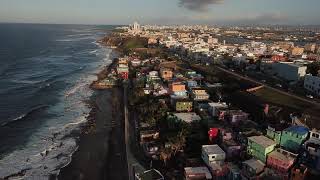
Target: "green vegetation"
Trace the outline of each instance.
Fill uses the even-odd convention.
[[[308,65],[307,66],[307,73],[309,73],[313,75],[313,76],[317,76],[318,74],[319,69],[320,71],[320,62],[316,61]]]
[[[282,94],[272,90],[273,89],[262,88],[254,93],[255,95],[259,97],[263,100],[267,102],[268,102],[282,106],[291,107],[289,108],[298,109],[304,109],[312,107],[312,104],[308,103],[292,97],[285,95]]]

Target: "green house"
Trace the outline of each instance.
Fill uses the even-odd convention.
[[[298,151],[301,145],[306,139],[308,135],[309,131],[309,129],[305,127],[301,126],[293,126],[283,130],[281,137],[281,140],[280,145],[285,149],[294,152]]]
[[[248,138],[248,142],[247,151],[249,155],[251,155],[264,163],[266,162],[266,160],[267,154],[268,154],[274,150],[276,145],[276,142],[264,136],[253,136]]]
[[[175,110],[178,112],[186,112],[184,111],[188,112],[192,111],[193,106],[193,102],[191,101],[177,101],[175,105]]]
[[[275,141],[277,144],[278,145],[280,144],[282,131],[276,131],[274,128],[268,127],[267,131],[267,135],[266,136],[271,139]]]

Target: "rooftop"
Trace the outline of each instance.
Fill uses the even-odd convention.
[[[186,173],[186,175],[195,175],[199,176],[201,175],[205,175],[206,179],[212,179],[212,176],[210,172],[207,167],[185,167],[184,169]]]
[[[253,159],[248,160],[242,163],[249,165],[248,166],[250,167],[257,170],[259,173],[259,171],[263,171],[263,170],[265,166],[265,164],[259,160],[253,158]]]
[[[202,148],[207,154],[225,154],[225,152],[217,145],[203,145]]]
[[[196,121],[200,121],[201,119],[201,117],[195,113],[174,113],[174,117],[175,116],[185,122],[190,123]]]
[[[249,137],[248,139],[264,147],[265,148],[273,145],[277,145],[275,144],[277,143],[272,140],[264,136],[251,136],[253,137]]]
[[[304,135],[309,133],[309,129],[303,126],[292,126],[288,128],[283,131],[295,133],[300,135]]]
[[[278,149],[272,152],[267,156],[269,156],[273,158],[275,158],[282,161],[291,161],[295,160],[297,155],[294,154],[287,151],[280,149]]]

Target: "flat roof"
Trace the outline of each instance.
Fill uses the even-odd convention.
[[[303,126],[292,126],[288,128],[284,130],[284,131],[296,133],[300,135],[304,135],[309,133],[309,129]]]
[[[274,145],[276,145],[276,142],[264,136],[251,136],[253,137],[249,137],[248,139],[264,147],[264,148]]]
[[[212,179],[212,176],[210,172],[207,167],[186,167],[184,168],[186,175],[195,175],[204,174],[206,177],[206,179]]]
[[[278,148],[277,150],[275,150],[268,155],[269,156],[277,159],[283,161],[290,161],[295,160],[295,157],[293,155],[289,155],[291,154],[287,152],[286,156],[284,153],[279,152]],[[281,149],[280,150],[281,152]]]
[[[221,146],[214,144],[216,145],[203,145],[202,148],[207,154],[225,154],[225,152],[219,147]]]
[[[190,123],[196,121],[200,121],[201,119],[201,117],[195,113],[191,112],[192,113],[174,113],[173,115],[185,122]]]
[[[248,160],[243,162],[243,163],[248,165],[250,167],[254,169],[258,170],[258,172],[263,170],[265,166],[265,164],[259,160],[253,158],[253,159]]]

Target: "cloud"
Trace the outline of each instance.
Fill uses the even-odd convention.
[[[224,0],[179,0],[179,4],[180,6],[188,9],[194,11],[204,11],[208,10],[208,6],[215,4],[220,4],[224,2]]]

